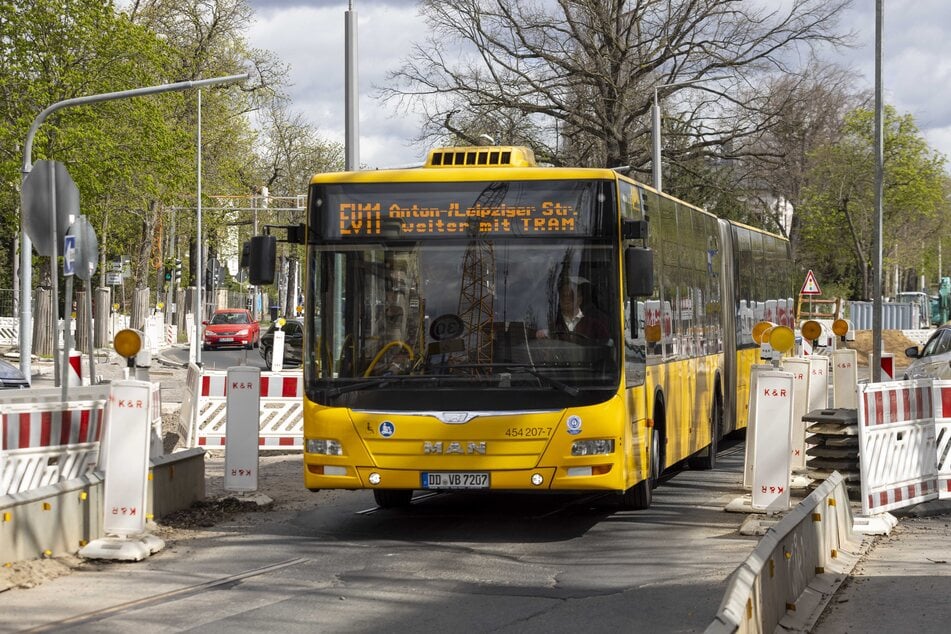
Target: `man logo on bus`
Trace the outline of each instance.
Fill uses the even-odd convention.
[[[391,437],[395,432],[395,426],[392,422],[388,421],[383,421],[379,426],[379,432],[382,437],[387,438]]]

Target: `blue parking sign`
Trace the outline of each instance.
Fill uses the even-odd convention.
[[[64,251],[63,249],[64,263],[63,268],[64,276],[74,275],[75,271],[76,255],[76,235],[66,235],[64,239]]]

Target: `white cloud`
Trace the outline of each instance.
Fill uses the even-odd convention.
[[[323,137],[343,143],[345,135],[344,53],[345,1],[328,8],[326,2],[275,8],[274,5],[296,4],[289,2],[264,2],[257,0],[253,5],[260,8],[249,34],[251,46],[270,50],[290,66],[292,109],[303,113],[315,126]],[[419,133],[420,123],[411,116],[397,115],[394,107],[385,105],[370,96],[385,80],[386,72],[392,70],[424,33],[421,18],[417,15],[415,3],[388,4],[355,2],[358,21],[357,36],[359,102],[360,164],[371,168],[420,163],[426,150],[411,146],[411,140]],[[361,4],[370,4],[362,10]]]
[[[895,106],[900,113],[910,113],[931,147],[947,156],[951,156],[951,3],[946,0],[884,0],[883,5],[882,64],[883,96],[885,103]],[[859,71],[858,85],[871,91],[874,87],[875,57],[875,8],[873,0],[857,0],[848,15],[846,25],[857,32],[857,48],[841,52],[840,59]]]

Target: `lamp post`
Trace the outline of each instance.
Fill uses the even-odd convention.
[[[357,26],[357,15],[353,8],[353,1],[350,0],[348,9],[345,13],[345,170],[350,171],[360,170],[359,159],[358,72]]]
[[[40,126],[50,114],[67,107],[91,104],[106,101],[191,89],[248,79],[250,75],[244,74],[181,82],[108,93],[96,94],[63,100],[50,105],[36,116],[28,131],[24,146],[21,187],[32,170],[32,152],[33,140]],[[30,298],[32,287],[32,240],[27,236],[21,210],[21,232],[19,302],[20,313],[19,332],[20,369],[26,377],[31,377],[32,333],[32,310]],[[55,322],[58,308],[54,306],[53,313]]]
[[[661,89],[690,86],[709,81],[714,81],[727,78],[719,76],[717,77],[709,77],[680,82],[674,82],[655,86],[653,90],[652,121],[652,129],[653,151],[652,157],[653,179],[654,188],[658,191],[662,191],[661,145],[661,113],[658,98],[658,93]]]

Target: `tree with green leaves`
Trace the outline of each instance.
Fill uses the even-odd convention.
[[[0,163],[5,174],[18,176],[23,158],[21,149],[29,127],[36,115],[48,106],[66,99],[159,83],[158,78],[167,77],[172,58],[163,40],[116,14],[112,3],[99,0],[32,0],[28,2],[17,1],[0,6],[0,45],[5,64],[0,76],[0,128],[1,148]],[[167,181],[178,160],[182,141],[167,110],[176,97],[166,96],[64,109],[53,114],[40,127],[34,139],[32,159],[48,158],[64,163],[81,191],[81,208],[99,232],[104,222],[101,201],[105,197],[126,208],[138,208],[141,193]],[[19,226],[16,187],[18,179],[3,180],[3,219],[17,218],[16,222],[2,223],[7,262],[11,258],[15,241],[12,234]],[[132,185],[123,191],[122,183]]]
[[[810,154],[810,164],[803,189],[802,204],[797,211],[802,225],[801,262],[825,279],[840,280],[849,287],[855,298],[869,299],[886,289],[871,289],[875,224],[874,112],[860,107],[846,116],[840,140],[819,147]],[[937,244],[925,239],[943,231],[951,217],[945,168],[946,158],[930,149],[920,133],[911,115],[901,115],[889,106],[884,109],[884,169],[882,215],[883,271],[895,266],[921,265],[933,267]]]

